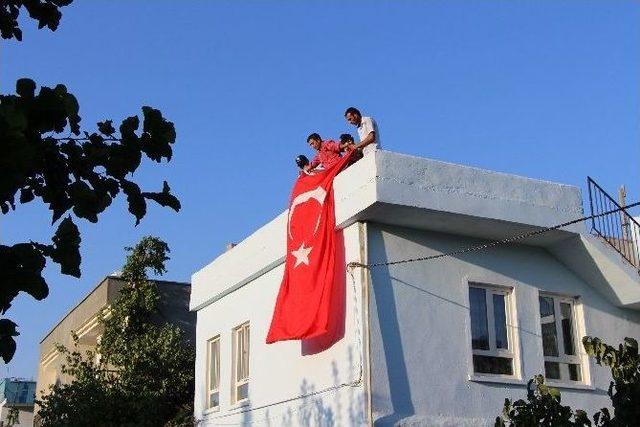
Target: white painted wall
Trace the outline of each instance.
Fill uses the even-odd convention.
[[[493,425],[506,397],[523,398],[527,379],[544,371],[538,308],[538,290],[581,297],[585,333],[616,343],[626,336],[640,337],[640,313],[625,307],[640,306],[638,276],[626,268],[615,252],[596,257],[583,240],[587,238],[583,223],[526,242],[537,246],[510,246],[456,258],[372,269],[370,366],[366,356],[363,370],[361,317],[367,305],[361,298],[362,269],[355,270],[356,291],[347,279],[347,313],[345,337],[327,351],[303,356],[300,341],[266,345],[264,341],[283,272],[286,211],[193,275],[190,309],[198,312],[195,414],[206,425],[358,425],[369,421],[367,374],[370,367],[372,410],[376,425]],[[369,262],[400,259],[444,252],[489,239],[496,239],[571,220],[583,215],[579,188],[377,150],[341,173],[335,180],[336,220],[339,228],[345,227],[346,262],[361,258],[357,221],[366,221]],[[471,358],[467,281],[471,279],[515,288],[521,379],[504,384],[470,380]],[[248,319],[251,323],[250,402],[246,407],[231,406],[231,330]],[[590,377],[587,387],[563,389],[563,402],[590,412],[607,405],[608,372],[588,361]],[[218,412],[204,412],[206,393],[206,340],[221,334],[221,406]]]
[[[365,407],[362,360],[361,293],[362,279],[359,272],[355,272],[354,283],[347,274],[346,291],[346,318],[344,337],[329,349],[317,354],[303,355],[301,341],[292,341],[266,345],[265,340],[284,267],[281,263],[198,310],[197,329],[195,411],[196,418],[202,420],[202,425],[244,425],[305,426],[362,425],[365,421]],[[244,406],[231,405],[232,328],[249,320],[251,338],[250,361],[249,403]],[[206,344],[208,339],[221,334],[221,405],[219,411],[209,412],[205,411],[206,397]],[[281,258],[283,249],[276,236],[285,236],[286,218],[280,217],[282,221],[269,224],[273,239],[265,232],[260,250],[267,253],[262,259]],[[346,260],[360,260],[358,223],[344,230]],[[194,287],[216,289],[216,276],[205,269],[194,276]]]
[[[640,337],[640,314],[636,311],[615,307],[601,295],[582,281],[542,248],[515,245],[456,257],[372,269],[371,324],[372,396],[375,425],[385,426],[389,425],[493,425],[495,418],[501,411],[505,397],[522,398],[526,396],[525,382],[534,375],[544,372],[538,301],[539,290],[579,297],[584,315],[584,329],[586,334],[600,337],[612,344],[619,343],[626,336]],[[517,319],[521,380],[505,384],[468,380],[472,370],[468,286],[468,279],[514,288]],[[447,234],[373,224],[368,224],[369,262],[403,259],[445,252],[479,243],[478,240]],[[590,389],[561,388],[563,403],[587,410],[589,414],[610,403],[606,393],[610,379],[608,371],[589,361]]]

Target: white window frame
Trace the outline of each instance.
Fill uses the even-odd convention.
[[[469,297],[469,336],[468,345],[471,350],[470,365],[470,378],[476,377],[480,377],[515,380],[520,378],[519,362],[516,351],[518,344],[515,323],[514,292],[514,287],[502,286],[476,281],[468,281],[467,292],[469,296],[469,288],[479,288],[485,290],[485,298],[487,325],[489,341],[489,350],[473,349],[472,345],[473,333],[473,329],[471,323],[471,301]],[[511,359],[512,367],[512,374],[496,374],[480,372],[476,372],[473,362],[473,355],[506,358]],[[493,294],[503,295],[505,299],[505,325],[507,333],[508,349],[498,349],[496,343],[496,338],[495,321],[493,299]]]
[[[545,372],[545,382],[552,383],[586,384],[588,378],[585,365],[581,353],[581,343],[578,339],[580,330],[577,306],[578,306],[577,298],[545,292],[540,292],[539,297],[553,298],[555,323],[557,342],[558,356],[548,356],[544,355],[544,346],[542,350],[544,362],[555,362],[560,364],[560,379],[546,378]],[[564,335],[561,324],[561,316],[560,303],[569,303],[571,311],[571,326],[574,343],[575,355],[569,355],[565,354],[564,341]],[[578,364],[580,371],[580,376],[581,380],[577,381],[571,380],[570,377],[567,364]],[[542,339],[542,316],[539,311],[538,316],[540,328],[540,335]]]
[[[241,399],[238,397],[240,387],[246,384],[248,388],[250,376],[250,322],[247,321],[233,328],[232,373],[232,389],[231,393],[232,399],[232,404],[236,404],[248,401],[248,391],[246,397]],[[244,360],[245,368],[243,373],[238,372],[240,368],[239,363]],[[238,340],[241,335],[244,339],[242,342]]]
[[[220,335],[217,335],[207,340],[206,379],[207,389],[205,406],[207,410],[215,411],[220,409],[220,378],[221,342]],[[217,369],[217,384],[211,384],[211,375],[212,369]],[[216,393],[218,393],[218,405],[214,406],[211,405],[211,396]],[[217,344],[216,353],[212,350],[214,344]],[[215,361],[215,365],[211,363]]]

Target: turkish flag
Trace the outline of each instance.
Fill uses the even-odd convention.
[[[294,186],[289,207],[287,229],[287,251],[285,261],[285,269],[266,342],[270,343],[287,340],[306,339],[321,336],[329,331],[331,321],[343,311],[338,307],[332,307],[332,300],[336,301],[334,285],[334,275],[336,267],[336,240],[333,183],[334,177],[351,161],[354,151],[348,153],[329,169],[309,174],[301,174]]]

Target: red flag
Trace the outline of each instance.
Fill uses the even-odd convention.
[[[328,330],[333,307],[331,305],[334,282],[334,272],[336,265],[336,247],[335,216],[333,190],[333,179],[342,170],[352,157],[353,150],[330,168],[310,175],[302,174],[295,183],[290,201],[287,228],[287,251],[285,261],[285,269],[266,342],[271,343],[279,341],[311,338],[325,334]]]

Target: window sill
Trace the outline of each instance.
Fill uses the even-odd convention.
[[[218,406],[214,408],[209,408],[203,411],[203,416],[208,416],[215,413],[220,412],[220,406]]]
[[[597,389],[594,386],[582,383],[569,383],[557,382],[545,380],[545,384],[551,387],[561,389],[566,389],[585,390],[592,391]]]
[[[229,411],[237,411],[245,408],[250,406],[250,401],[248,398],[234,404],[229,407]]]
[[[508,384],[522,386],[526,386],[528,382],[524,380],[514,377],[507,377],[483,375],[477,375],[468,375],[468,380],[474,382],[481,382],[479,383],[486,382],[493,383]]]

